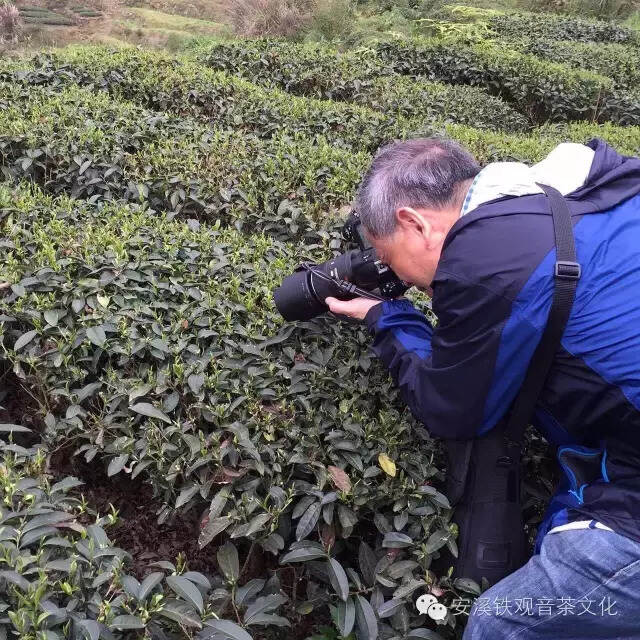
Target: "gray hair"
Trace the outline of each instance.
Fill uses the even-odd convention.
[[[456,205],[463,196],[461,192],[462,183],[475,177],[481,169],[473,156],[460,145],[452,140],[437,138],[418,138],[390,143],[379,151],[362,181],[356,198],[355,207],[366,230],[375,237],[387,236],[394,232],[397,222],[395,214],[398,209],[404,206],[440,210]]]

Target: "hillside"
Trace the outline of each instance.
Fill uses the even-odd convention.
[[[7,51],[37,50],[43,47],[59,47],[74,43],[84,43],[109,44],[114,46],[139,45],[176,50],[201,37],[215,38],[228,33],[228,29],[215,19],[219,12],[211,2],[156,2],[146,3],[139,0],[126,4],[118,0],[89,0],[84,4],[71,0],[36,0],[32,2],[18,0],[16,4],[22,22],[20,38],[17,43],[4,43]]]

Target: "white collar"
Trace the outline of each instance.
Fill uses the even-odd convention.
[[[560,143],[543,160],[532,166],[517,162],[496,162],[488,164],[475,178],[466,196],[460,215],[465,215],[482,204],[504,196],[519,196],[543,192],[536,182],[554,187],[564,195],[574,191],[584,184],[589,174],[595,151],[584,145],[575,143]]]

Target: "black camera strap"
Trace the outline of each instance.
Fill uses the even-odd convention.
[[[313,264],[304,262],[300,265],[299,269],[308,271],[316,277],[323,280],[330,282],[344,294],[352,296],[362,297],[383,302],[389,299],[359,287],[352,283],[335,277],[329,276],[324,273]]]
[[[571,312],[578,281],[581,275],[581,266],[577,261],[571,216],[566,200],[558,190],[547,185],[537,183],[547,196],[552,216],[556,249],[556,260],[554,268],[554,292],[545,330],[530,362],[524,381],[513,405],[507,424],[507,436],[517,442],[521,442],[526,428],[532,418],[537,400],[542,390],[556,352],[560,345],[563,334]]]

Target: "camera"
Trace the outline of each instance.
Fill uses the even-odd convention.
[[[349,300],[360,296],[382,301],[400,296],[411,286],[400,280],[390,267],[379,260],[375,250],[366,240],[358,213],[353,211],[342,229],[344,238],[348,241],[357,244],[358,248],[342,253],[327,261],[319,264],[305,262],[300,265],[292,275],[287,276],[274,292],[274,301],[279,312],[286,321],[309,320],[327,311],[328,308],[324,301],[329,296],[344,300]]]

